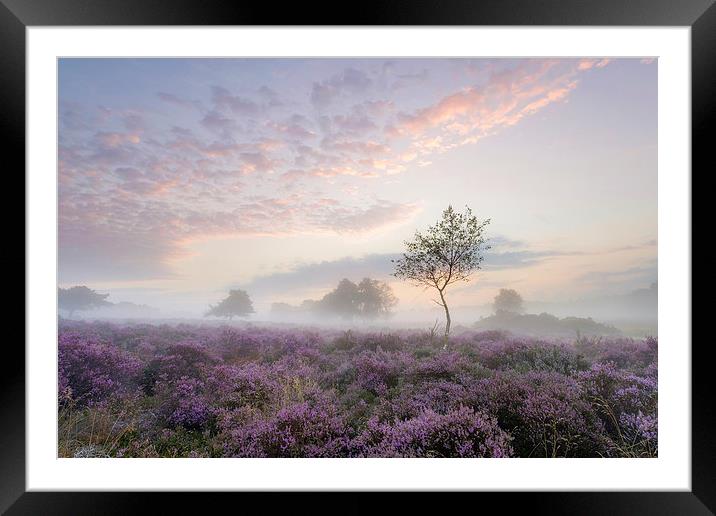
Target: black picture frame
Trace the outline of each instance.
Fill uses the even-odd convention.
[[[3,157],[14,166],[6,165],[6,178],[14,175],[13,197],[24,200],[24,176],[15,171],[25,167],[25,30],[27,26],[138,25],[465,25],[691,26],[692,116],[692,170],[701,170],[701,176],[714,170],[715,160],[709,136],[713,131],[716,106],[716,7],[713,0],[459,0],[436,2],[412,0],[364,1],[353,11],[341,3],[322,4],[286,3],[279,8],[266,2],[239,3],[199,0],[0,0],[0,96]],[[716,509],[716,440],[713,436],[714,410],[710,362],[707,358],[709,342],[700,341],[692,345],[692,492],[556,493],[480,493],[482,500],[498,500],[502,510],[514,504],[529,503],[531,513],[570,514],[712,514]],[[211,506],[185,494],[118,493],[75,493],[25,492],[25,353],[17,338],[5,340],[0,396],[1,431],[0,436],[0,510],[12,514],[130,514],[151,508],[150,501],[159,500],[165,513],[174,505],[186,512],[196,509],[211,510]],[[19,207],[9,202],[2,203],[8,230],[17,232],[16,239],[24,242],[1,256],[7,270],[25,267],[24,227],[16,223]],[[243,504],[249,499],[276,500],[276,494],[241,494]],[[406,502],[422,504],[422,496],[411,496]],[[312,504],[312,513],[321,508]],[[330,502],[320,505],[330,510]]]

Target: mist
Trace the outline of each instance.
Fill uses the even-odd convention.
[[[386,313],[373,317],[364,317],[357,313],[344,316],[328,311],[312,310],[306,306],[317,303],[332,290],[314,299],[306,299],[293,304],[282,301],[273,301],[271,294],[257,295],[254,312],[246,316],[229,319],[206,316],[210,303],[196,308],[196,300],[190,296],[182,297],[169,294],[145,296],[154,304],[136,303],[128,300],[128,294],[123,291],[115,294],[110,290],[104,290],[110,305],[87,310],[74,314],[72,319],[92,321],[110,321],[128,323],[179,324],[187,323],[211,326],[230,325],[234,326],[305,327],[366,331],[388,331],[392,329],[415,329],[426,330],[444,325],[444,311],[429,300],[430,295],[421,291],[423,303],[406,309],[400,299]],[[525,299],[523,315],[543,316],[541,325],[534,321],[490,321],[496,315],[493,301],[472,305],[456,305],[450,308],[455,331],[470,329],[499,329],[519,334],[545,336],[573,336],[581,329],[581,333],[631,336],[658,335],[658,288],[655,282],[647,287],[613,295],[597,295],[558,302]],[[597,325],[578,323],[563,327],[558,324],[544,324],[544,318],[548,316],[563,319],[574,318],[594,321]],[[67,311],[60,309],[58,315],[67,319]],[[222,295],[214,295],[217,302]]]

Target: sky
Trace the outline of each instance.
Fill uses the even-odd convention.
[[[407,239],[436,221],[447,206],[470,207],[479,219],[491,219],[487,232],[492,247],[486,254],[483,269],[447,294],[454,307],[487,304],[501,288],[515,288],[528,300],[558,302],[623,293],[648,286],[657,278],[657,61],[652,59],[319,59],[72,59],[59,59],[59,286],[85,285],[110,295],[109,300],[148,304],[169,312],[199,315],[233,288],[247,289],[260,315],[274,302],[294,303],[323,296],[343,277],[357,281],[366,276],[388,281],[399,298],[398,311],[418,311],[432,305],[432,294],[393,279],[390,259],[399,256]]]

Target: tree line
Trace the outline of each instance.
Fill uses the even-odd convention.
[[[349,320],[356,318],[367,319],[385,318],[389,316],[393,307],[398,303],[389,284],[370,278],[363,278],[358,284],[346,279],[341,280],[335,288],[318,300],[305,300],[300,306],[293,306],[286,303],[274,303],[271,308],[272,312],[277,314],[296,313],[306,313]],[[60,309],[66,311],[69,318],[75,313],[113,305],[105,300],[110,294],[101,294],[85,286],[76,286],[68,289],[58,288],[58,305]],[[232,289],[225,298],[216,304],[210,306],[204,316],[224,318],[231,320],[235,317],[243,318],[255,313],[252,299],[245,290]]]

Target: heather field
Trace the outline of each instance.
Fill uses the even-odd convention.
[[[455,331],[445,349],[443,339],[429,332],[393,330],[381,333],[287,327],[170,325],[93,323],[62,320],[59,329],[58,454],[62,457],[653,457],[657,456],[657,340],[595,337],[554,340],[524,338],[498,331]]]

